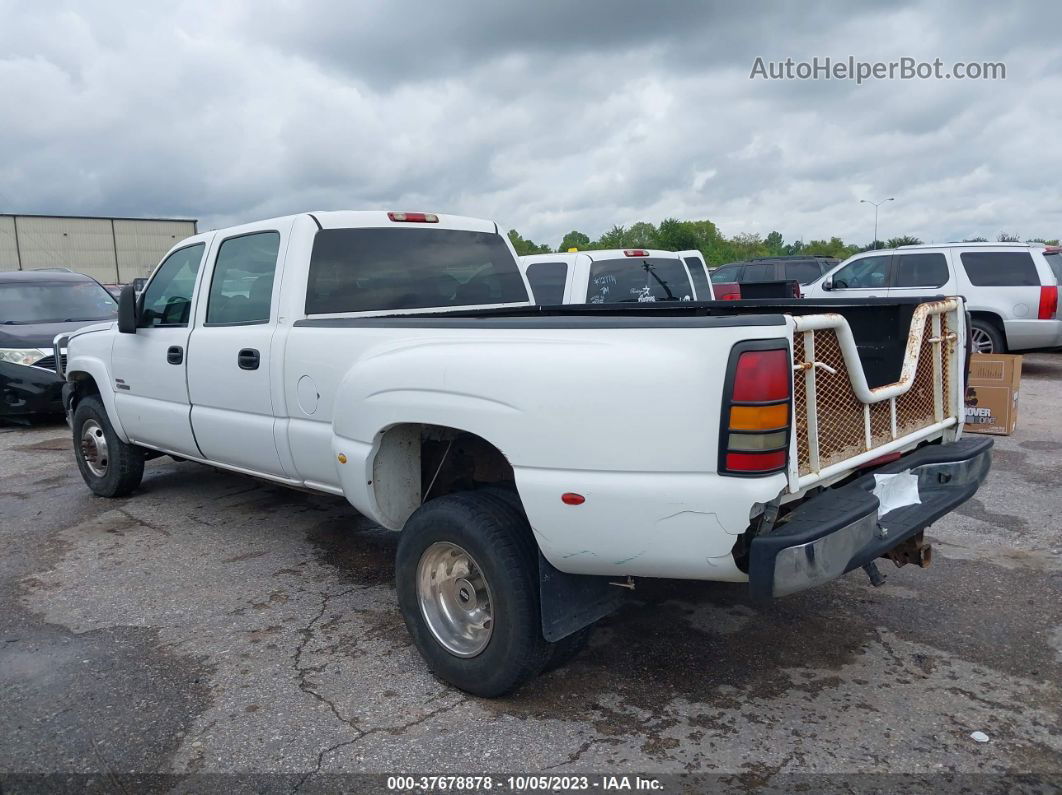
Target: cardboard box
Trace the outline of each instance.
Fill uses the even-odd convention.
[[[1017,421],[1022,359],[1021,355],[975,354],[971,356],[970,373],[967,385],[965,427],[966,432],[1002,435],[1008,435],[1014,431]]]

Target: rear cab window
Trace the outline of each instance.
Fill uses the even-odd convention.
[[[1011,287],[1018,286],[1040,286],[1040,279],[1031,255],[1028,251],[977,252],[965,251],[960,254],[960,259],[971,284],[977,286]]]
[[[527,290],[517,264],[501,236],[495,233],[445,229],[341,228],[320,230],[316,234],[310,259],[305,310],[307,315],[437,308],[450,308],[528,302]]]
[[[564,262],[536,262],[529,265],[526,271],[526,275],[534,296],[535,303],[542,305],[559,305],[563,302],[568,270],[568,265]]]
[[[593,261],[590,267],[587,302],[597,304],[692,300],[693,292],[686,269],[678,258],[648,257],[626,257],[622,258]]]

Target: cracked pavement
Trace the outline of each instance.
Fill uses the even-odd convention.
[[[0,428],[2,575],[0,579],[0,772],[285,773],[300,783],[330,773],[725,772],[762,784],[787,773],[1020,773],[1057,781],[1062,774],[1062,434],[1056,411],[1062,399],[1062,355],[1026,356],[1018,432],[998,439],[992,472],[978,496],[929,530],[936,556],[930,570],[883,568],[889,582],[874,590],[859,571],[831,585],[761,606],[750,602],[742,585],[641,581],[630,605],[601,623],[587,650],[562,669],[540,677],[509,698],[485,702],[443,685],[427,673],[402,624],[392,582],[396,535],[374,526],[339,499],[293,491],[167,457],[148,463],[143,487],[129,499],[102,500],[87,492],[72,461],[68,430],[61,424]],[[988,744],[970,739],[974,730],[988,734]]]

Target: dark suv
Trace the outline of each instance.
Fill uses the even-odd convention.
[[[795,255],[752,259],[722,265],[711,272],[712,284],[783,281],[795,281],[802,285],[811,284],[840,262],[836,258],[821,256],[806,256]]]
[[[63,382],[57,375],[52,343],[56,334],[72,331],[95,322],[110,321],[116,317],[117,304],[109,292],[94,279],[76,272],[55,271],[21,271],[0,273],[0,418],[23,417],[28,415],[62,413],[61,390]]]

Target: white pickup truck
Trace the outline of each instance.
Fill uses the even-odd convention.
[[[493,222],[444,215],[390,212],[324,212],[291,216],[195,235],[171,250],[138,298],[130,287],[121,293],[118,319],[55,338],[56,362],[67,349],[64,391],[78,467],[92,492],[114,498],[136,490],[147,459],[165,454],[346,498],[356,509],[399,535],[396,564],[398,602],[417,646],[435,675],[473,694],[496,696],[577,652],[592,623],[615,608],[638,576],[746,582],[755,596],[780,596],[823,583],[862,566],[876,579],[876,558],[928,564],[922,529],[973,495],[990,467],[990,438],[960,439],[967,330],[962,299],[607,304],[542,307],[533,304],[511,246]]]

